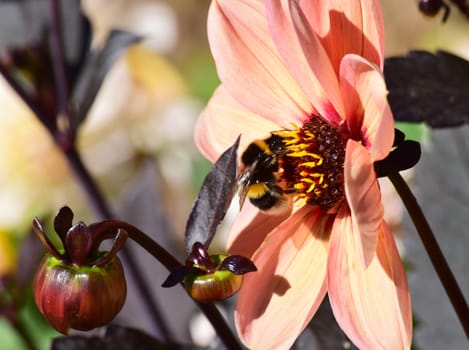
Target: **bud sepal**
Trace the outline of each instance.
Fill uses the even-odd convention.
[[[173,271],[162,285],[164,287],[171,287],[182,282],[186,290],[191,297],[198,302],[207,303],[224,300],[232,296],[238,292],[242,285],[243,275],[248,272],[256,271],[255,265],[248,259],[238,255],[228,256],[223,254],[209,255],[206,249],[200,242],[195,242],[184,266]]]

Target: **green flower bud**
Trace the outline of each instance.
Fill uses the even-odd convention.
[[[244,273],[256,271],[255,265],[248,259],[238,255],[228,256],[220,254],[214,255],[209,255],[206,249],[200,242],[195,242],[191,252],[187,258],[184,266],[172,271],[162,286],[165,287],[171,287],[182,281],[185,288],[189,295],[195,300],[199,302],[206,303],[227,299],[237,293],[241,287]]]
[[[243,276],[235,274],[228,270],[216,270],[213,272],[205,274],[190,273],[185,276],[183,282],[186,290],[191,296],[191,297],[197,301],[205,303],[224,300],[232,296],[240,290],[242,284]],[[223,255],[211,256],[213,262],[217,260],[220,262],[216,266],[227,257]]]

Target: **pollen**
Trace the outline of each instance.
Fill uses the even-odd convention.
[[[295,126],[295,130],[283,130],[272,132],[282,138],[283,151],[278,160],[281,170],[279,177],[284,187],[284,193],[292,193],[299,204],[307,204],[318,205],[322,210],[327,210],[333,207],[344,197],[343,176],[343,169],[345,158],[345,148],[346,140],[338,128],[330,124],[318,116],[314,116],[301,127]]]

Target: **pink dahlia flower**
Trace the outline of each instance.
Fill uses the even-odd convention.
[[[235,321],[240,337],[247,346],[254,349],[288,349],[314,315],[323,298],[328,294],[336,320],[355,345],[362,349],[410,349],[412,326],[410,298],[404,269],[392,235],[383,217],[383,208],[373,163],[387,156],[392,146],[394,133],[393,117],[386,99],[387,91],[382,75],[383,61],[383,23],[379,0],[213,0],[208,19],[208,33],[211,48],[222,84],[216,91],[199,120],[196,130],[196,143],[205,156],[213,161],[242,134],[241,151],[256,139],[265,139],[273,133],[281,138],[285,152],[281,156],[278,180],[290,199],[286,210],[271,216],[246,203],[232,228],[229,239],[229,253],[250,256],[259,271],[246,275],[236,304]]]

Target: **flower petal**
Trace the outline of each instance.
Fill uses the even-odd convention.
[[[373,163],[369,153],[361,144],[353,140],[349,140],[346,147],[346,154],[344,166],[345,190],[347,201],[351,211],[351,215],[354,229],[357,233],[356,238],[362,260],[363,266],[368,266],[374,256],[378,238],[378,234],[384,214],[384,209],[381,200],[381,196],[376,177],[373,167]]]
[[[383,77],[380,71],[372,64],[361,57],[353,54],[345,56],[341,62],[340,73],[340,82],[345,106],[347,123],[352,138],[360,140],[371,153],[373,161],[380,160],[386,157],[389,153],[393,143],[394,137],[394,125],[393,116],[387,100],[387,91]]]
[[[273,230],[291,214],[291,210],[286,210],[276,215],[271,215],[261,211],[255,207],[248,201],[246,201],[240,213],[236,218],[229,232],[227,245],[229,254],[232,255],[240,255],[251,258],[255,252],[260,246],[269,233]]]
[[[382,13],[379,0],[330,0],[326,1],[322,0],[302,0],[300,4],[311,26],[320,38],[333,63],[334,68],[338,71],[341,59],[345,55],[349,53],[355,53],[374,63],[382,69],[383,68],[384,48],[384,29]]]
[[[312,110],[311,104],[278,57],[268,29],[263,2],[250,0],[214,0],[210,8],[208,18],[208,35],[211,49],[216,63],[219,76],[226,88],[233,97],[248,109],[270,120],[285,120],[282,126],[287,127],[290,121],[301,123]]]
[[[200,115],[195,128],[195,143],[204,156],[213,162],[220,156],[222,152],[232,145],[238,136],[242,134],[239,150],[241,153],[254,139],[264,138],[268,137],[270,132],[279,129],[278,125],[247,110],[232,98],[227,92],[222,84],[215,92],[204,111]]]
[[[260,250],[255,254],[253,259],[258,271],[246,275],[238,297],[235,315],[235,322],[242,341],[251,349],[288,349],[313,316],[324,297],[326,292],[325,276],[326,272],[328,225],[327,216],[323,216],[321,212],[306,205],[278,227],[269,237]]]
[[[338,82],[338,70],[334,71],[332,64],[318,37],[310,28],[297,2],[290,0],[266,0],[266,7],[268,23],[274,41],[285,64],[303,89],[312,103],[317,113],[336,123],[340,121],[339,115],[343,115],[343,109]]]
[[[360,263],[361,258],[355,235],[359,234],[355,229],[350,219],[350,214],[344,206],[337,216],[337,221],[334,225],[330,241],[327,278],[329,297],[336,320],[342,329],[357,347],[361,349],[410,349],[412,334],[412,313],[408,288],[404,268],[391,233],[383,220],[380,228],[376,254],[367,269]]]

